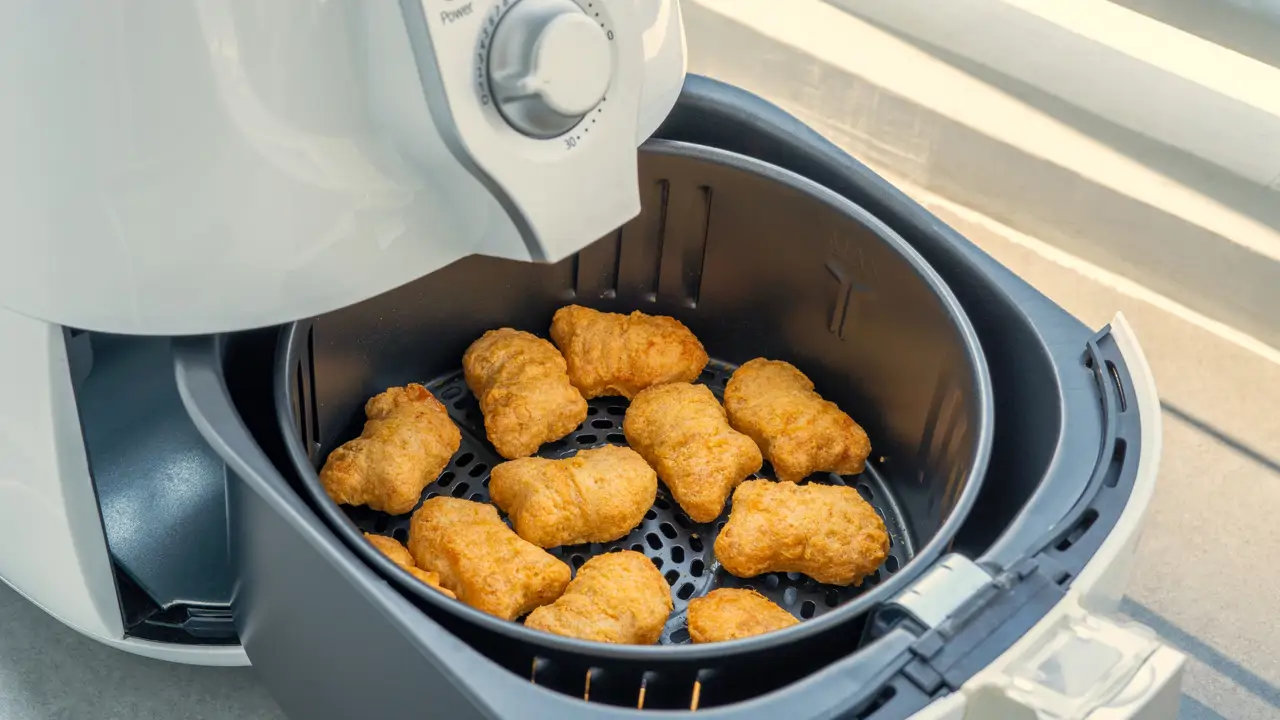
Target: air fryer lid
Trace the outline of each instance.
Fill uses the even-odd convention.
[[[733,153],[680,143],[652,140],[640,152],[642,212],[635,220],[564,261],[550,266],[471,256],[394,291],[282,330],[274,387],[278,418],[303,490],[326,521],[358,554],[431,612],[443,612],[533,647],[605,658],[697,659],[768,650],[857,622],[871,607],[902,590],[943,552],[977,496],[990,451],[992,402],[985,361],[967,317],[942,281],[902,239],[859,207],[798,176]],[[362,539],[362,530],[406,538],[409,515],[393,517],[364,508],[339,507],[326,496],[315,470],[334,447],[359,434],[366,399],[390,386],[421,381],[446,404],[465,439],[446,472],[423,492],[487,501],[488,472],[500,459],[484,438],[481,414],[459,374],[465,348],[486,330],[507,325],[546,336],[553,312],[570,301],[608,311],[673,315],[691,328],[714,358],[701,379],[719,396],[734,366],[759,356],[792,361],[869,432],[874,449],[866,472],[859,476],[820,480],[854,485],[881,512],[892,537],[891,555],[877,574],[858,587],[833,588],[796,575],[773,574],[745,580],[732,577],[714,562],[713,541],[728,512],[715,523],[700,526],[683,515],[663,490],[642,526],[615,543],[554,550],[576,570],[589,555],[627,546],[651,557],[671,582],[676,609],[659,646],[608,646],[555,636],[494,618],[436,593],[391,563]],[[805,620],[789,629],[727,643],[688,645],[683,616],[688,600],[719,586],[752,586]],[[564,440],[543,446],[541,456],[562,457],[604,443],[621,444],[622,398],[595,399],[585,424]]]

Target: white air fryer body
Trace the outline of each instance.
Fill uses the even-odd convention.
[[[639,213],[635,148],[651,134],[676,101],[685,73],[683,30],[676,0],[385,0],[326,2],[290,0],[85,1],[58,5],[22,0],[0,9],[0,58],[10,70],[0,81],[7,108],[0,116],[0,218],[0,306],[41,320],[86,329],[135,334],[182,334],[229,331],[274,324],[332,310],[394,288],[471,253],[554,262]],[[567,122],[537,136],[509,121],[525,108],[570,111]],[[583,87],[589,97],[566,97],[566,90]],[[489,68],[490,53],[505,60],[501,68]]]

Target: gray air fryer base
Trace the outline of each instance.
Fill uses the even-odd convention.
[[[763,159],[811,178],[863,206],[905,238],[940,273],[967,310],[988,357],[996,404],[995,445],[983,493],[957,536],[954,549],[980,559],[1003,583],[985,587],[964,618],[940,628],[922,627],[889,606],[875,618],[860,649],[799,681],[747,701],[716,708],[716,697],[705,695],[697,718],[905,718],[955,687],[1009,646],[1047,610],[1109,532],[1128,498],[1137,457],[1136,433],[1142,419],[1123,400],[1131,388],[1124,362],[1105,331],[1096,335],[897,191],[788,115],[748,93],[693,76],[660,134],[664,137],[717,146]],[[291,464],[274,421],[270,344],[238,336],[175,339],[176,374],[183,400],[206,441],[229,463],[228,503],[233,570],[238,582],[233,607],[243,643],[258,673],[286,712],[297,718],[639,718],[652,716],[648,708],[689,708],[694,680],[705,680],[690,666],[682,680],[646,696],[645,711],[585,702],[530,683],[521,669],[501,667],[420,609],[342,543],[280,473]],[[637,678],[591,674],[591,688],[617,686]]]

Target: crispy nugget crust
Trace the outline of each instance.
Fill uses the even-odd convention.
[[[770,572],[800,572],[821,583],[845,586],[861,582],[862,578],[876,570],[888,555],[889,539],[884,523],[872,507],[852,487],[753,480],[742,483],[734,492],[730,517],[714,544],[715,555],[725,570],[738,577],[751,577]]]
[[[579,452],[573,457],[557,460],[526,458],[505,462],[493,468],[489,487],[493,503],[508,515],[520,537],[544,548],[593,542],[608,542],[624,536],[640,523],[656,498],[657,476],[641,456],[631,449],[611,445]]]
[[[512,621],[541,605],[552,602],[562,594],[571,577],[570,567],[543,550],[522,539],[503,523],[494,507],[486,504],[448,497],[436,497],[425,501],[411,519],[409,550],[419,568],[439,574],[441,585],[455,593],[459,600],[482,611]]]
[[[328,495],[338,504],[362,505],[395,515],[407,513],[416,505],[424,488],[436,479],[460,445],[461,435],[442,404],[421,385],[411,384],[404,387],[391,388],[370,399],[365,406],[367,419],[360,437],[345,443],[330,454],[318,476]]]
[[[692,382],[710,360],[702,345],[689,329],[677,320],[664,316],[652,316],[636,311],[628,315],[605,313],[571,304],[557,311],[553,318],[550,335],[567,360],[570,380],[587,399],[603,396],[620,396],[630,399],[646,387],[673,382]]]
[[[719,588],[700,598],[695,598],[689,602],[687,613],[687,625],[692,641],[696,643],[723,642],[763,634],[798,624],[799,620],[785,610],[754,590],[731,588]]]
[[[818,471],[847,475],[862,473],[871,450],[869,438],[863,429],[833,403],[824,399],[816,392],[810,379],[789,363],[758,358],[741,365],[733,374],[725,389],[725,406],[731,426],[753,438],[772,465],[780,481],[799,482]]]
[[[562,597],[552,604],[533,610],[524,626],[559,635],[607,643],[649,645],[657,642],[673,606],[669,588],[659,570],[642,554],[630,550],[595,556],[582,566]]]
[[[542,444],[559,439],[570,433],[587,417],[587,403],[570,383],[565,360],[551,343],[530,333],[507,328],[487,331],[466,350],[462,361],[466,383],[480,403],[487,437],[499,454],[508,460],[535,454]]]
[[[418,579],[450,598],[456,598],[455,594],[447,589],[441,587],[439,575],[434,572],[422,570],[417,567],[411,554],[401,543],[393,538],[368,533],[364,533],[365,539],[398,566],[404,569]]]
[[[673,383],[648,388],[638,393],[626,411],[623,426],[628,443],[654,468],[681,508],[696,522],[710,522],[720,515],[732,489],[762,467],[762,455],[754,440],[730,427],[724,410],[707,386],[684,383]]]

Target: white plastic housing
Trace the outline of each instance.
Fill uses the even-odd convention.
[[[612,59],[607,95],[579,124],[561,136],[538,140],[512,129],[493,106],[487,79],[488,42],[498,19],[521,0],[83,0],[51,4],[38,0],[0,3],[0,95],[6,99],[0,127],[0,306],[46,322],[88,329],[138,334],[190,334],[260,327],[329,311],[386,291],[470,254],[558,261],[633,217],[639,210],[635,150],[672,108],[685,74],[683,29],[676,0],[574,0],[608,36]]]

